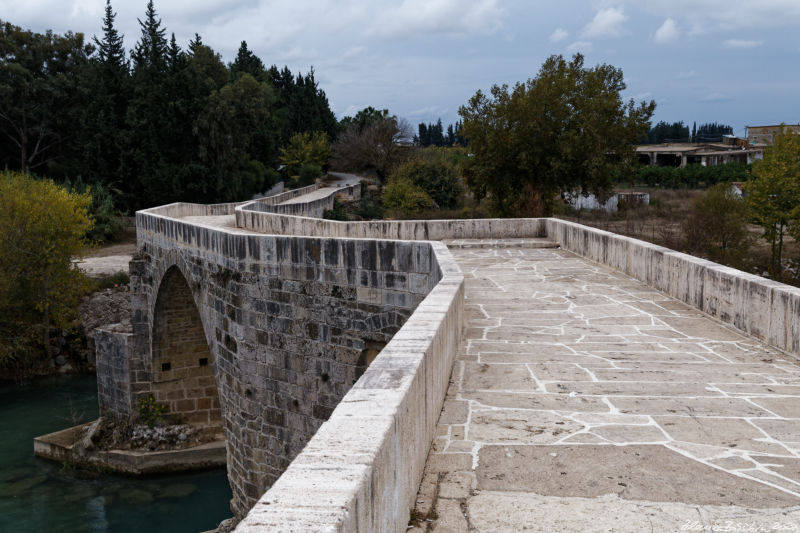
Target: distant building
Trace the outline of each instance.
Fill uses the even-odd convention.
[[[787,130],[800,135],[800,125],[783,125],[755,126],[747,126],[746,129],[748,143],[756,145],[760,144],[771,145],[774,141],[774,137],[780,130],[782,126]]]
[[[763,158],[764,144],[751,144],[745,139],[737,138],[733,136],[723,136],[723,141],[719,143],[669,143],[637,146],[636,150],[640,163],[647,165],[662,166],[684,167],[688,164],[700,164],[704,166],[712,166],[732,162],[738,162],[746,164]]]

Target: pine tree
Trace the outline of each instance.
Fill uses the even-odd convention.
[[[154,6],[153,1],[149,0],[146,13],[145,21],[138,20],[142,31],[141,37],[132,54],[134,62],[134,70],[149,69],[156,71],[162,70],[166,63],[167,48],[166,31],[161,25],[161,20],[157,16]]]
[[[428,128],[425,123],[419,123],[418,128],[418,134],[419,142],[420,146],[425,147],[430,145],[430,136]]]
[[[97,53],[88,66],[83,77],[83,87],[86,94],[85,104],[81,111],[80,127],[81,151],[80,165],[73,171],[89,183],[102,183],[116,189],[121,155],[125,142],[125,121],[130,95],[130,73],[123,40],[123,36],[119,34],[114,25],[116,14],[107,0],[103,22],[102,38],[93,37]]]
[[[93,40],[97,47],[99,63],[103,65],[106,69],[119,72],[128,68],[123,41],[123,36],[119,34],[114,25],[114,21],[117,15],[113,11],[110,0],[107,0],[103,22],[103,38],[101,41],[95,36]]]
[[[236,59],[230,66],[231,75],[234,79],[239,75],[243,73],[247,73],[254,77],[256,80],[263,81],[265,77],[265,70],[263,62],[254,54],[248,48],[246,41],[242,40],[238,50]]]

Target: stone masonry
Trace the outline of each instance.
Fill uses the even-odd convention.
[[[157,215],[158,210],[137,213],[138,253],[131,265],[132,333],[109,333],[98,354],[99,383],[108,384],[100,388],[101,410],[127,417],[136,407],[138,398],[150,392],[169,406],[171,412],[198,424],[213,424],[220,412],[227,445],[229,478],[234,496],[231,507],[240,518],[285,469],[379,352],[441,276],[428,243],[278,237],[226,231]],[[183,206],[190,217],[199,206]],[[105,371],[114,372],[114,379],[109,379]]]

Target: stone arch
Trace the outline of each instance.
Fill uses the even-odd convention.
[[[167,405],[168,414],[175,420],[201,426],[218,427],[221,423],[221,415],[219,397],[214,371],[215,361],[213,352],[209,347],[202,320],[192,292],[184,275],[176,264],[167,269],[159,285],[153,313],[152,332],[152,392],[157,402]]]

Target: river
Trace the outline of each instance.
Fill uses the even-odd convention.
[[[33,437],[97,418],[96,380],[94,376],[66,376],[37,380],[27,385],[0,384],[0,532],[48,532],[65,533],[82,532],[103,533],[144,532],[195,533],[215,528],[220,521],[231,516],[228,505],[232,495],[224,468],[188,474],[141,478],[106,475],[90,475],[33,456]]]

